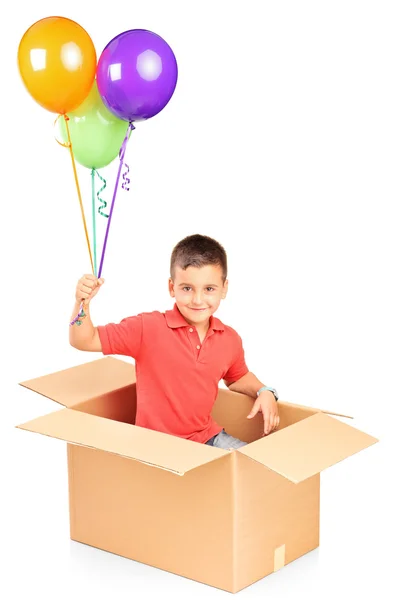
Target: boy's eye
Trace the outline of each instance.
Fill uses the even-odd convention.
[[[189,291],[191,290],[191,287],[189,286],[185,286],[182,288],[184,292]],[[209,292],[215,291],[214,290],[214,288],[210,286],[205,289]]]

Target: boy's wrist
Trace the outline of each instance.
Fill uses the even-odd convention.
[[[276,390],[275,389],[268,386],[262,386],[257,392],[257,399],[260,395],[260,394],[268,392],[268,393],[272,394],[275,400],[278,401],[278,395]]]
[[[75,305],[79,307],[83,302],[83,306],[87,307],[88,305],[89,307],[90,300],[80,299],[75,298]]]

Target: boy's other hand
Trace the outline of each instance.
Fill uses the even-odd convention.
[[[264,424],[264,436],[278,429],[280,420],[279,415],[278,404],[272,392],[268,391],[263,391],[255,401],[252,409],[247,418],[252,418],[259,412],[263,412]]]
[[[92,274],[84,274],[79,280],[76,289],[75,297],[77,302],[82,302],[82,299],[86,304],[90,304],[89,303],[98,292],[101,286],[104,282],[103,278],[98,279],[97,277]]]

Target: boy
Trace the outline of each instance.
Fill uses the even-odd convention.
[[[218,384],[221,378],[230,390],[255,398],[255,404],[247,418],[252,418],[258,412],[263,412],[265,436],[277,429],[279,425],[276,391],[263,385],[247,368],[241,339],[236,331],[213,316],[228,292],[227,257],[224,249],[215,239],[197,234],[182,239],[173,249],[170,266],[169,292],[175,303],[174,308],[163,313],[156,311],[129,317],[116,324],[94,327],[90,319],[89,304],[105,281],[92,275],[85,275],[78,281],[73,316],[77,314],[82,300],[85,304],[85,315],[79,326],[71,325],[69,339],[72,346],[80,350],[101,352],[105,355],[114,354],[134,357],[136,363],[137,385],[137,406],[136,425],[183,437],[197,442],[227,449],[235,449],[247,444],[229,435],[210,416],[218,391]]]

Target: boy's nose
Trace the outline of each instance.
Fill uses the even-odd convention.
[[[200,294],[195,294],[193,297],[193,304],[198,305],[202,305],[203,301],[202,299],[202,295],[199,293]]]

